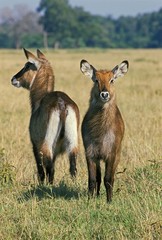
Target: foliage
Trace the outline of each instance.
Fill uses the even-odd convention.
[[[27,9],[25,5],[19,5],[13,10],[15,11],[6,11],[2,12],[0,20],[0,48],[20,48],[23,46],[24,42],[24,36],[26,39],[27,45],[30,47],[34,47],[33,34],[37,35],[36,38],[40,38],[40,34],[42,33],[42,28],[38,23],[38,13],[35,13]],[[41,44],[43,47],[43,40]],[[42,34],[41,39],[43,35],[44,34]],[[29,38],[30,35],[30,40]]]
[[[53,46],[55,42],[59,42],[59,45],[64,48],[71,47],[69,48],[76,47],[85,47],[83,46],[92,47],[102,47],[106,46],[107,38],[107,33],[102,27],[101,23],[97,19],[97,18],[86,12],[81,8],[73,8],[69,5],[67,0],[42,0],[38,9],[39,12],[44,12],[40,18],[40,22],[43,26],[45,31],[50,34],[53,39]]]
[[[157,48],[162,47],[162,29],[161,25],[162,19],[162,9],[156,12],[138,15],[134,17],[124,17],[122,16],[117,19],[113,19],[112,17],[106,17],[93,15],[85,11],[80,7],[71,7],[68,0],[41,0],[36,12],[24,12],[24,9],[15,9],[21,13],[21,14],[14,16],[12,11],[5,19],[2,14],[0,25],[0,48],[20,48],[25,44],[30,47],[34,47],[37,45],[43,47],[77,48],[86,47],[117,48]],[[46,35],[42,33],[46,33]],[[42,37],[46,36],[46,38]]]

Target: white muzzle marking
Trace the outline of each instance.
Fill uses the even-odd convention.
[[[109,92],[105,91],[103,91],[100,93],[100,97],[103,102],[105,102],[109,101],[110,97],[110,96]]]
[[[17,80],[15,77],[12,79],[12,85],[18,88],[22,87],[21,86],[20,82],[18,81]]]

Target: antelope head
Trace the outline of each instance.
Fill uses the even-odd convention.
[[[114,96],[115,95],[114,86],[113,86],[116,79],[123,76],[127,73],[129,65],[128,61],[126,61],[126,60],[121,63],[113,68],[113,69],[109,71],[107,70],[97,70],[85,60],[82,60],[80,63],[80,68],[82,73],[87,76],[91,78],[94,83],[94,86],[92,90],[92,94],[96,101],[99,101],[103,103],[110,101]]]
[[[27,61],[22,69],[16,74],[12,77],[11,81],[12,85],[19,88],[20,87],[27,88],[25,89],[30,89],[41,66],[44,60],[46,60],[46,59],[43,53],[39,50],[37,50],[37,57],[30,52],[25,49],[23,49],[26,57],[27,59]]]

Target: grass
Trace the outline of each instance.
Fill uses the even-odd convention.
[[[25,57],[22,51],[6,50],[0,50],[0,68],[0,87],[1,91],[0,106],[0,124],[1,128],[0,137],[0,239],[4,240],[15,239],[36,239],[40,240],[49,239],[85,239],[108,240],[129,239],[158,240],[162,239],[162,205],[161,201],[162,195],[162,117],[161,91],[162,87],[162,50],[119,50],[115,50],[95,51],[91,50],[77,51],[71,50],[43,51],[51,62],[55,72],[56,78],[55,89],[65,91],[76,101],[80,109],[81,122],[88,105],[89,95],[92,82],[88,79],[83,77],[79,69],[79,63],[82,58],[86,59],[97,68],[112,68],[117,64],[126,59],[130,62],[130,68],[127,75],[116,82],[117,101],[125,121],[126,129],[123,145],[121,160],[116,175],[113,200],[111,204],[107,204],[105,190],[102,181],[101,194],[99,198],[88,201],[87,194],[87,172],[82,140],[80,136],[80,153],[78,159],[78,173],[76,181],[72,181],[69,175],[69,166],[66,156],[61,157],[57,160],[54,186],[38,186],[35,162],[33,157],[28,130],[30,111],[28,92],[23,89],[17,89],[11,86],[10,80],[13,75],[18,72],[25,62]],[[102,171],[104,174],[104,166],[102,162]]]

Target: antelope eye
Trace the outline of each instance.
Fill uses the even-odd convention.
[[[98,83],[98,81],[99,80],[95,79],[95,83]]]
[[[28,62],[25,64],[25,68],[26,70],[31,69],[35,71],[36,69],[37,71],[36,65],[35,67],[34,63]]]
[[[30,65],[28,62],[25,64],[25,68],[28,69],[29,69]]]
[[[113,84],[114,83],[114,79],[111,79],[110,82],[110,84]]]

